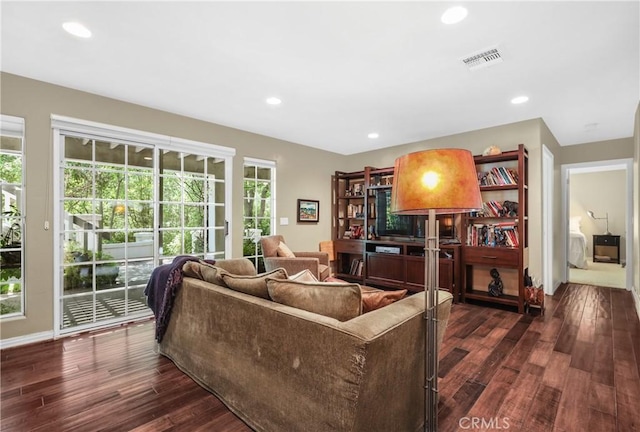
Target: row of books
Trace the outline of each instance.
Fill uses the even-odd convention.
[[[361,225],[351,225],[349,229],[344,232],[343,237],[345,239],[358,239],[365,238],[364,231],[364,227]]]
[[[482,186],[511,185],[518,185],[518,172],[514,169],[503,167],[494,167],[488,172],[479,172],[478,175],[479,185]]]
[[[501,202],[493,200],[492,201],[482,202],[482,209],[474,212],[470,212],[470,217],[490,217],[494,218],[499,217],[517,217],[517,202],[508,201]]]
[[[349,204],[347,207],[347,218],[360,218],[364,217],[364,204]],[[369,218],[375,218],[375,203],[369,203]]]
[[[512,247],[519,247],[519,242],[518,229],[516,224],[512,222],[504,222],[493,224],[472,224],[467,227],[467,245],[472,246]]]
[[[363,259],[353,259],[351,265],[349,273],[351,275],[358,276],[362,276],[363,266],[364,264]]]

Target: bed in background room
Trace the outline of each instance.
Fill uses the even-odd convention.
[[[586,235],[581,231],[580,226],[581,216],[576,217],[571,217],[569,227],[569,239],[568,262],[573,267],[583,269],[587,269],[586,248]]]

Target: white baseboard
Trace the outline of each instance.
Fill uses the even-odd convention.
[[[44,332],[34,333],[22,336],[0,340],[0,349],[4,349],[28,344],[50,340],[54,339],[54,335],[53,331],[46,331]]]

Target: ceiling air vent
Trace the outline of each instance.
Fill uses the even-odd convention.
[[[501,54],[497,48],[493,48],[481,51],[462,59],[462,61],[471,71],[490,66],[500,63],[503,61]]]

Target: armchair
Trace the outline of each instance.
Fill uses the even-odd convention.
[[[261,237],[260,241],[264,260],[265,270],[270,271],[274,269],[282,267],[291,275],[306,269],[308,269],[320,282],[330,276],[329,255],[325,252],[293,252],[294,257],[278,256],[278,249],[281,243],[285,243],[283,236],[279,235]]]

